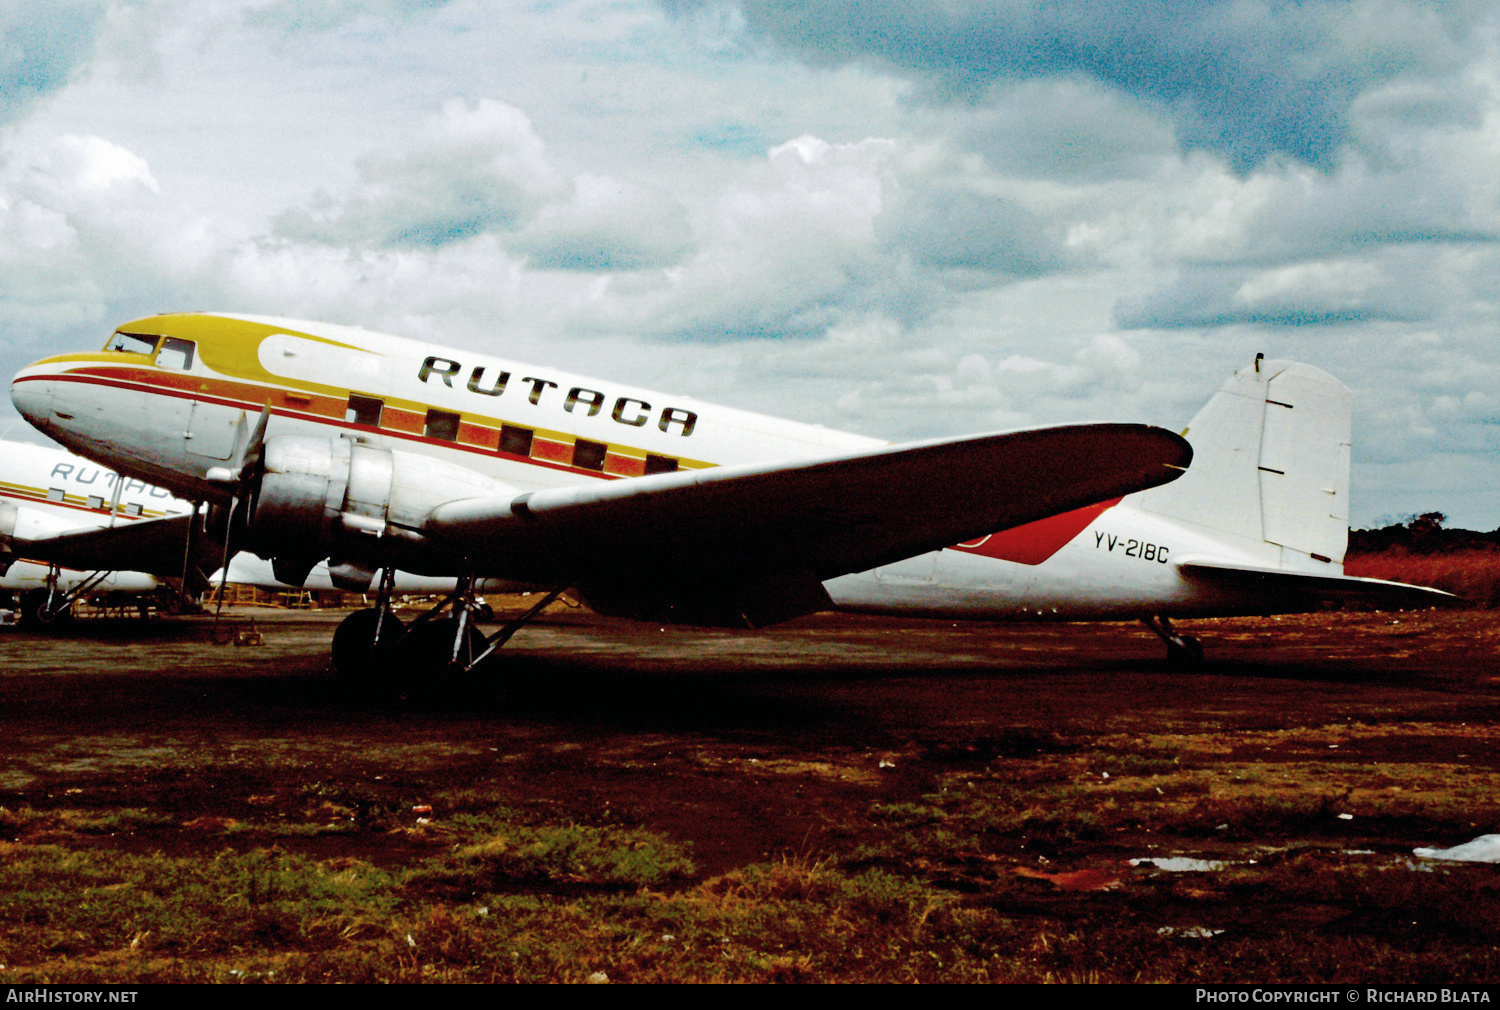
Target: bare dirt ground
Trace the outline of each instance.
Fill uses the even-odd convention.
[[[504,688],[495,703],[406,710],[354,700],[330,674],[325,649],[341,612],[233,610],[234,625],[255,621],[263,646],[211,645],[208,619],[80,622],[64,635],[0,629],[0,807],[148,809],[167,818],[149,830],[89,842],[182,854],[256,842],[209,831],[214,824],[301,815],[320,783],[336,784],[339,794],[414,801],[465,786],[561,820],[631,824],[691,844],[699,880],[779,857],[845,858],[870,839],[871,810],[907,810],[969,778],[1024,787],[1029,780],[1089,790],[1094,819],[1066,831],[1026,829],[966,853],[892,851],[887,864],[927,862],[929,880],[1025,915],[1108,927],[1192,904],[1194,919],[1221,929],[1328,930],[1359,916],[1358,902],[1309,894],[1260,906],[1202,874],[1172,875],[1128,859],[1177,856],[1244,862],[1278,852],[1374,853],[1381,860],[1406,860],[1415,846],[1451,846],[1494,831],[1500,768],[1500,628],[1490,613],[1352,614],[1181,622],[1204,641],[1209,659],[1200,671],[1168,670],[1160,641],[1139,625],[989,625],[822,615],[754,633],[665,628],[615,621],[559,606],[509,645]],[[421,842],[383,830],[277,841],[308,856],[400,865]],[[1300,810],[1297,816],[1236,819],[1231,807],[1245,778]],[[1167,822],[1133,812],[1171,799],[1163,789],[1191,792],[1192,813]],[[1426,937],[1431,925],[1382,908],[1377,933]],[[1146,903],[1121,898],[1121,880],[1156,896]],[[1468,883],[1494,898],[1496,879]],[[1482,944],[1488,918],[1464,942]]]

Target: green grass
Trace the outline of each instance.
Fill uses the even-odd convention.
[[[408,887],[434,889],[458,896],[470,897],[521,886],[620,889],[659,885],[691,874],[696,867],[683,851],[646,832],[613,827],[598,828],[573,824],[541,827],[512,826],[461,846],[409,874]]]
[[[419,782],[319,782],[297,790],[233,799],[234,818],[101,804],[0,811],[0,982],[510,982],[1087,981],[1453,983],[1492,979],[1500,970],[1500,868],[1413,863],[1410,839],[1465,841],[1500,819],[1488,773],[1441,764],[1381,765],[1299,757],[1324,751],[1330,734],[1380,733],[1379,727],[1341,727],[1071,741],[1020,731],[995,744],[936,755],[924,794],[872,803],[839,825],[842,850],[763,861],[704,878],[688,844],[602,811],[592,823],[558,815],[548,803],[503,807],[483,785],[446,789]],[[1180,874],[1127,866],[1128,857],[1179,853],[1229,859],[1222,871]],[[1103,889],[1069,882],[1075,872],[1097,872]],[[1232,759],[1229,751],[1282,757]]]

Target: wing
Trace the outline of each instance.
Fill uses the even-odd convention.
[[[597,609],[637,617],[711,624],[757,625],[826,607],[821,582],[1171,481],[1191,462],[1191,447],[1173,432],[1141,425],[1093,423],[899,445],[797,464],[715,468],[534,492],[514,499],[476,498],[451,502],[435,509],[421,531],[463,551],[481,574],[576,585]]]
[[[86,527],[39,539],[12,539],[9,545],[16,555],[29,559],[56,563],[81,571],[139,571],[166,578],[177,579],[183,577],[186,540],[195,516],[176,515],[153,519],[139,519],[111,527]],[[194,591],[201,591],[207,584],[202,572],[212,570],[215,546],[200,536],[195,539],[193,563],[189,567],[189,578]]]
[[[1345,601],[1390,607],[1394,609],[1416,609],[1461,601],[1460,597],[1438,589],[1377,579],[1332,574],[1324,575],[1280,569],[1238,565],[1209,559],[1190,558],[1179,562],[1178,569],[1188,578],[1226,590],[1251,593],[1258,599],[1276,598],[1283,605],[1276,608],[1284,613],[1312,609],[1321,601]]]

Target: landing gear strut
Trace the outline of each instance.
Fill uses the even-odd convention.
[[[491,616],[488,606],[474,594],[475,579],[472,573],[462,574],[454,591],[406,626],[392,613],[393,568],[382,573],[375,607],[355,612],[343,621],[335,633],[332,646],[334,667],[341,677],[373,683],[404,702],[460,682],[476,672],[504,644],[566,590],[565,586],[556,588],[526,612],[487,637],[475,627],[476,620]]]
[[[1187,668],[1197,668],[1203,664],[1204,652],[1201,642],[1193,636],[1177,634],[1173,628],[1169,618],[1164,615],[1142,618],[1143,623],[1160,637],[1167,646],[1167,658],[1169,666]]]
[[[92,592],[110,576],[112,572],[96,572],[70,590],[61,590],[58,585],[60,578],[60,567],[53,563],[48,570],[45,588],[28,591],[21,596],[21,621],[28,627],[37,628],[50,626],[72,619],[72,603]]]

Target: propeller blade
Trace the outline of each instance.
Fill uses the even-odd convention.
[[[235,470],[236,479],[242,483],[248,476],[247,468],[252,462],[257,461],[263,452],[266,431],[271,414],[270,404],[265,404],[245,445],[237,455]]]
[[[218,484],[233,484],[236,496],[244,492],[246,483],[253,473],[252,464],[259,460],[263,452],[266,431],[271,414],[270,405],[265,404],[253,428],[243,443],[236,439],[236,447],[226,465],[211,467],[206,474],[207,479]],[[246,416],[242,411],[240,421],[240,429],[243,433]]]

